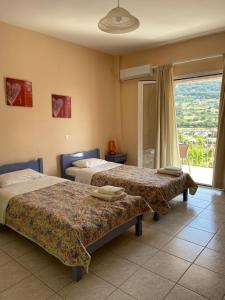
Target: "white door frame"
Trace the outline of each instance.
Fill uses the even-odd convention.
[[[142,167],[143,163],[143,98],[144,86],[148,84],[156,84],[156,81],[154,80],[151,80],[147,81],[139,81],[138,84],[138,167]]]

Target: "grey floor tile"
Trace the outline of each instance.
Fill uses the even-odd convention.
[[[174,285],[174,283],[155,274],[147,270],[142,268],[126,281],[120,288],[121,289],[132,296],[135,297],[139,300],[159,300],[163,299]]]
[[[214,300],[221,300],[225,293],[225,276],[219,274],[211,271],[207,269],[196,265],[192,265],[179,281],[179,284],[207,298]]]

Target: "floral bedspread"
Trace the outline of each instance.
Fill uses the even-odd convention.
[[[85,247],[99,239],[116,227],[124,223],[134,217],[147,211],[148,209],[141,197],[136,197],[128,196],[121,201],[111,202],[102,201],[90,196],[90,192],[96,189],[92,186],[68,181],[35,191],[14,197],[9,202],[6,212],[6,224],[10,227],[38,244],[48,252],[61,260],[65,265],[72,266],[83,266],[87,271],[91,258]]]
[[[198,186],[192,179],[189,174],[185,173],[179,177],[161,174],[157,174],[156,170],[147,168],[138,168],[134,166],[123,165],[106,171],[95,173],[92,178],[91,184],[97,186],[112,185],[120,187],[124,187],[126,192],[131,195],[138,195],[143,197],[148,203],[154,211],[158,211],[159,213],[164,214],[168,213],[170,208],[169,201],[181,193],[187,188],[191,194],[195,194],[197,190]]]

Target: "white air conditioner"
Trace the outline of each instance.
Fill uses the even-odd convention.
[[[145,77],[154,75],[153,74],[153,70],[152,65],[147,64],[149,65],[144,65],[120,70],[120,80],[124,81],[126,80],[142,78]]]

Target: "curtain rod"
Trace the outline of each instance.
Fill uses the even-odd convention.
[[[211,59],[221,57],[222,55],[223,54],[219,54],[215,55],[203,57],[196,58],[192,59],[188,59],[180,61],[178,61],[171,64],[176,65],[187,63],[194,62],[198,61]],[[158,65],[154,65],[156,66],[153,66],[153,68],[158,68]]]

